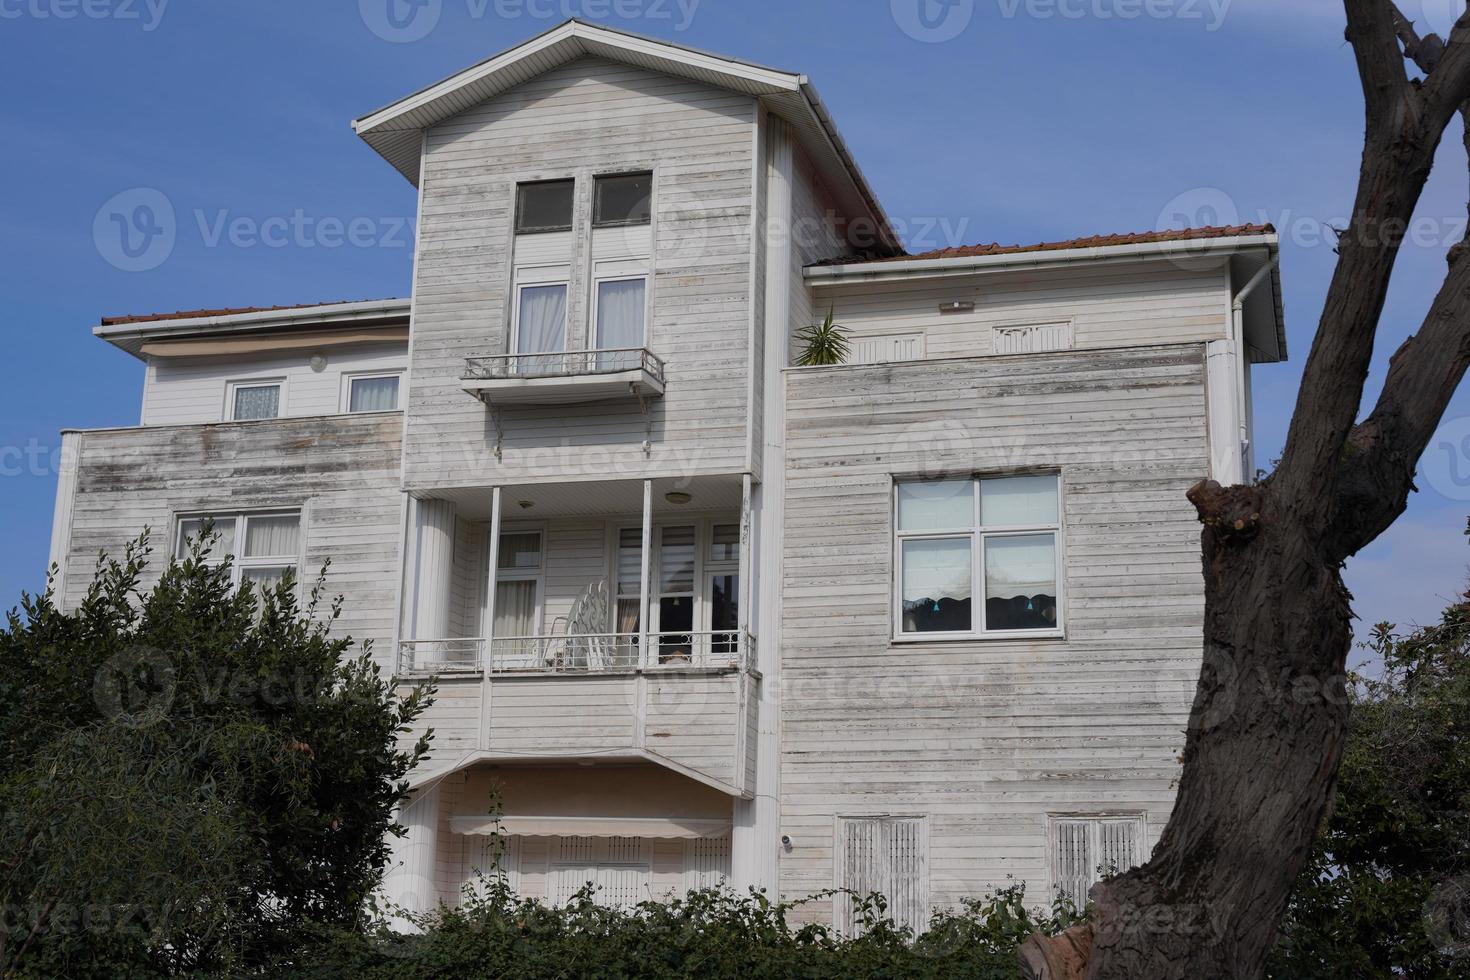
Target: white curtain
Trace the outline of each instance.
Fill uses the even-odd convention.
[[[502,581],[497,584],[496,591],[494,625],[494,636],[498,638],[534,637],[538,632],[535,619],[536,605],[536,583],[532,581]]]
[[[598,286],[597,313],[597,348],[604,351],[644,347],[646,280],[640,279],[602,282]],[[637,367],[636,354],[603,354],[598,357],[600,367],[605,370],[631,370]]]
[[[270,419],[279,416],[280,387],[276,385],[266,386],[242,387],[236,388],[235,393],[234,420],[242,420]]]
[[[987,537],[985,544],[985,581],[987,598],[1004,599],[1042,595],[1056,596],[1056,544],[1054,534],[1015,537]]]
[[[527,286],[521,290],[516,353],[521,354],[548,354],[565,351],[566,342],[566,309],[567,289],[566,285]],[[517,359],[517,370],[521,373],[544,373],[559,371],[561,357],[534,357]]]
[[[352,381],[349,410],[354,413],[363,412],[383,412],[398,410],[399,379],[394,377],[356,379]]]
[[[903,546],[902,598],[906,606],[925,600],[936,602],[941,599],[968,600],[971,596],[971,539],[960,539],[905,541]]]
[[[214,520],[212,531],[217,537],[216,542],[206,556],[207,560],[216,561],[222,560],[226,554],[234,554],[235,521],[229,518]],[[181,560],[189,554],[192,541],[202,535],[205,522],[205,518],[191,518],[181,521],[180,526],[181,531],[177,555]]]
[[[293,557],[298,553],[299,519],[298,515],[281,515],[283,516],[247,517],[244,557]]]

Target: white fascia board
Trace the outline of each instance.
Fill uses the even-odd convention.
[[[431,105],[435,101],[495,74],[520,61],[567,41],[588,40],[648,57],[681,63],[689,67],[726,75],[769,87],[774,91],[797,91],[801,83],[800,76],[687,48],[667,42],[571,20],[484,62],[354,121],[353,128],[360,136],[381,128],[388,128],[395,119]]]
[[[322,305],[285,310],[274,310],[94,326],[92,334],[134,354],[144,341],[180,335],[201,335],[286,329],[302,326],[323,327],[350,326],[378,320],[408,317],[411,307],[410,299],[387,300]]]
[[[1067,249],[1057,249],[937,259],[892,260],[809,267],[804,270],[804,278],[815,287],[848,283],[967,275],[973,273],[1124,259],[1194,259],[1211,254],[1223,255],[1255,248],[1278,249],[1279,237],[1275,234],[1224,238],[1200,239]]]

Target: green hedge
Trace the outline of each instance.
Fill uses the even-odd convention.
[[[404,936],[381,929],[369,934],[318,930],[275,966],[281,973],[310,978],[532,978],[684,978],[688,977],[793,978],[1018,978],[1017,948],[1034,930],[1059,931],[1076,921],[1070,907],[1062,903],[1044,913],[1027,909],[1020,886],[935,916],[930,928],[917,938],[885,919],[882,898],[852,899],[865,933],[856,940],[841,939],[824,925],[790,925],[802,905],[831,901],[832,892],[794,903],[774,903],[761,894],[739,896],[728,890],[697,891],[667,903],[648,902],[624,911],[599,907],[588,889],[560,908],[514,896],[503,880],[488,880],[457,909],[443,908],[420,919],[423,934]]]

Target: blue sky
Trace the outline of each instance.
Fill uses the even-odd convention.
[[[6,605],[43,582],[55,485],[53,458],[60,429],[136,424],[142,365],[89,335],[99,315],[406,295],[409,289],[414,189],[351,133],[349,120],[555,25],[569,14],[810,75],[888,210],[924,246],[979,242],[1027,242],[1160,227],[1180,213],[1207,220],[1271,221],[1281,226],[1292,363],[1257,371],[1258,458],[1277,455],[1334,258],[1324,224],[1340,222],[1351,205],[1362,128],[1359,93],[1338,0],[642,0],[390,0],[331,0],[0,0],[0,262],[7,377],[0,389],[0,600]],[[1463,585],[1470,556],[1461,533],[1470,509],[1470,396],[1460,395],[1426,460],[1421,492],[1397,527],[1350,565],[1348,576],[1364,620],[1426,621]],[[1458,140],[1450,140],[1421,210],[1425,225],[1402,259],[1369,387],[1375,392],[1392,349],[1415,328],[1442,274],[1444,251],[1463,234],[1467,179]],[[139,272],[98,244],[93,221],[109,200],[137,201],[139,188],[160,192],[176,213],[176,241],[165,262]],[[1407,0],[1410,15],[1431,26],[1445,23],[1457,0]],[[267,241],[219,232],[237,220],[278,232]]]

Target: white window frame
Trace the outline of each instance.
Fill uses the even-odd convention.
[[[571,270],[568,264],[517,266],[515,270],[511,314],[509,353],[513,355],[526,354],[543,354],[550,356],[568,351],[571,337]],[[558,286],[563,287],[565,298],[565,307],[563,333],[563,345],[561,351],[535,352],[524,352],[520,350],[519,324],[522,305],[522,294],[525,289]],[[513,374],[518,363],[513,361]]]
[[[694,633],[712,633],[713,590],[712,577],[716,574],[732,574],[738,577],[744,572],[738,559],[715,561],[709,557],[715,526],[740,526],[740,514],[714,515],[707,512],[687,515],[668,514],[651,525],[651,544],[649,594],[650,635],[658,633],[660,565],[662,554],[661,533],[667,527],[696,527],[695,552]],[[622,532],[626,530],[641,530],[641,523],[615,523],[609,528],[608,541],[609,561],[606,569],[609,583],[610,631],[617,631],[617,599],[638,599],[637,594],[619,595],[617,587],[617,561]]]
[[[356,372],[345,372],[342,376],[340,396],[340,414],[385,414],[389,412],[400,412],[404,410],[405,379],[406,369],[397,368],[385,370],[371,370]],[[396,408],[379,412],[353,412],[351,407],[352,384],[357,381],[377,380],[395,378],[399,383]]]
[[[247,557],[242,556],[248,520],[254,518],[296,516],[298,520],[298,552],[289,562],[296,573],[298,597],[302,588],[302,570],[305,561],[306,515],[304,508],[266,508],[231,512],[225,511],[200,511],[177,513],[174,518],[174,556],[179,555],[184,543],[184,523],[188,521],[212,519],[217,525],[220,520],[234,520],[236,551],[228,553],[231,558],[231,584],[238,589],[244,580],[244,571],[254,568],[276,568],[288,564],[284,555]],[[216,565],[223,563],[225,555],[207,558],[208,565]]]
[[[1047,859],[1047,900],[1057,898],[1061,877],[1058,865],[1059,827],[1061,823],[1085,823],[1088,827],[1089,852],[1100,861],[1101,855],[1101,830],[1104,825],[1130,823],[1134,828],[1134,851],[1130,865],[1116,869],[1116,874],[1144,864],[1148,850],[1148,822],[1146,810],[1125,811],[1053,812],[1047,815],[1046,837]],[[1089,881],[1086,891],[1100,881],[1097,862],[1093,860],[1087,869]]]
[[[225,401],[223,417],[225,421],[268,421],[272,419],[260,419],[238,420],[235,417],[237,391],[241,389],[275,387],[279,388],[277,414],[274,418],[285,418],[288,414],[287,396],[288,388],[287,379],[284,375],[259,378],[243,378],[226,381]]]
[[[891,489],[892,564],[891,609],[893,643],[1066,638],[1065,540],[1066,536],[1066,482],[1061,471],[1029,470],[1012,472],[976,474],[966,477],[973,485],[973,514],[972,527],[936,530],[899,531],[899,487],[905,483],[960,482],[959,478],[934,480],[897,478]],[[1034,536],[1045,533],[1055,534],[1057,623],[1054,629],[986,631],[985,570],[985,541],[994,538]],[[960,540],[968,537],[971,544],[971,630],[964,631],[926,632],[907,633],[903,631],[902,550],[905,542],[928,540]],[[987,527],[981,523],[981,483],[989,481],[1028,476],[1051,476],[1057,480],[1058,518],[1056,524]]]
[[[535,629],[532,636],[542,635],[546,629],[545,614],[546,573],[548,562],[548,533],[545,524],[503,523],[500,529],[500,536],[534,534],[540,539],[540,565],[533,569],[502,569],[489,567],[491,552],[491,529],[485,528],[481,544],[481,562],[487,573],[481,576],[479,619],[480,623],[479,636],[489,637],[492,624],[488,618],[491,583],[531,581],[535,583],[534,618]],[[495,636],[496,640],[519,638]]]
[[[603,284],[638,281],[643,282],[645,298],[643,326],[643,334],[638,349],[648,349],[649,343],[650,297],[649,276],[646,272],[630,273],[626,272],[616,273],[610,272],[604,275],[594,276],[591,287],[591,304],[592,348],[596,350],[604,350],[600,334],[599,308],[600,304],[600,291]]]

